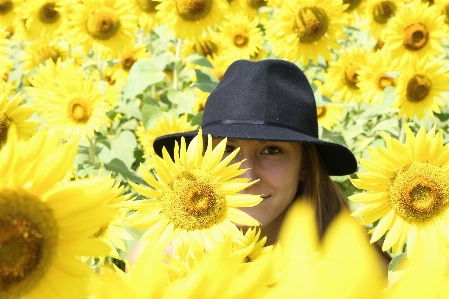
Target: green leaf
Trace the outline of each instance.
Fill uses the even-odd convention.
[[[182,91],[171,89],[168,91],[167,96],[168,100],[174,105],[174,109],[171,111],[177,115],[191,112],[196,98],[195,94],[191,88],[189,88]]]
[[[211,74],[202,70],[198,69],[195,69],[197,80],[195,84],[196,87],[205,92],[211,92],[214,90],[218,83],[217,79]]]
[[[158,118],[167,111],[167,109],[159,106],[144,104],[142,108],[142,121],[144,125],[145,128],[149,128],[154,120]]]
[[[371,130],[371,134],[372,133],[376,131],[387,131],[397,135],[398,133],[399,124],[398,119],[392,118],[393,119],[388,119],[380,122]]]
[[[128,80],[123,90],[125,99],[131,99],[135,98],[138,94],[142,94],[146,88],[154,84],[161,82],[165,77],[165,73],[163,72],[163,68],[161,68],[161,63],[148,59],[142,59],[135,62],[132,67],[129,74]]]
[[[120,175],[126,180],[139,184],[148,185],[144,180],[136,175],[134,171],[130,170],[122,161],[116,158],[115,158],[110,161],[110,162],[105,164],[105,168],[108,170]]]
[[[142,118],[142,115],[140,110],[139,109],[139,104],[135,102],[141,102],[138,100],[128,100],[126,101],[120,100],[114,110],[116,112],[118,112],[126,115],[128,118],[133,117],[139,120],[143,119]]]
[[[130,131],[124,130],[117,136],[111,136],[108,138],[110,141],[110,149],[100,144],[97,145],[103,147],[101,151],[97,156],[105,163],[109,163],[114,159],[118,159],[122,161],[127,168],[131,168],[132,165],[135,159],[134,156],[134,150],[137,145],[137,141],[135,135]]]
[[[197,53],[192,53],[184,59],[184,61],[190,63],[205,67],[209,68],[213,68],[212,64],[210,62],[204,55]]]
[[[405,268],[403,267],[405,263],[404,263],[407,259],[407,255],[405,252],[397,255],[392,259],[388,267],[388,271],[395,271],[402,270]]]

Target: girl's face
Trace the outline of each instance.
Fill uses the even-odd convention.
[[[241,148],[231,164],[245,159],[241,167],[248,170],[240,177],[244,177],[259,181],[251,186],[241,191],[241,193],[250,194],[261,194],[263,198],[262,202],[255,206],[250,208],[242,208],[242,210],[256,219],[261,223],[262,228],[268,226],[282,214],[288,207],[293,200],[298,189],[299,181],[303,180],[305,173],[302,163],[302,146],[296,142],[282,142],[260,141],[233,139],[228,139],[225,155],[230,153],[237,148]],[[222,139],[213,139],[213,146],[217,145]]]

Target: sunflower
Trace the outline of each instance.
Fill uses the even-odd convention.
[[[224,49],[224,46],[222,41],[219,37],[216,31],[204,34],[204,36],[199,39],[185,39],[182,45],[181,52],[181,58],[183,59],[193,53],[198,53],[206,57],[210,58],[221,55]]]
[[[134,44],[125,49],[119,57],[119,62],[115,65],[106,67],[104,71],[104,77],[111,85],[115,85],[120,90],[124,87],[128,79],[130,70],[135,62],[141,59],[148,58],[149,54],[147,50],[147,46],[143,44]]]
[[[109,59],[117,57],[125,48],[133,44],[135,40],[134,30],[137,26],[136,19],[137,18],[133,10],[133,5],[126,0],[85,0],[81,3],[71,4],[72,8],[69,14],[69,19],[66,30],[67,37],[70,43],[74,45],[80,45],[84,47],[84,51],[88,52],[92,46],[94,51],[103,58]]]
[[[369,55],[366,64],[362,64],[359,71],[357,72],[359,81],[357,84],[363,97],[365,102],[375,105],[382,103],[384,99],[384,89],[390,86],[395,87],[396,85],[396,78],[391,74],[400,71],[399,64],[399,60],[390,56],[388,52],[381,50],[370,54]]]
[[[441,13],[444,17],[444,21],[446,25],[446,32],[448,32],[449,28],[449,2],[446,0],[435,0],[434,3],[437,8],[437,11],[440,11]]]
[[[196,98],[192,111],[196,113],[200,112],[204,110],[205,104],[210,94],[209,92],[205,92],[201,90],[197,89],[195,90]]]
[[[273,3],[269,3],[273,1],[261,0],[232,0],[234,1],[227,1],[230,2],[230,12],[234,14],[242,14],[248,16],[249,19],[265,19],[269,16],[269,12],[265,11],[261,13],[259,10],[264,7],[274,7]]]
[[[269,44],[272,44],[274,54],[286,59],[293,61],[299,61],[306,67],[310,58],[317,65],[319,54],[327,60],[332,60],[331,53],[331,49],[336,49],[339,47],[337,42],[338,38],[343,36],[343,28],[346,23],[346,16],[344,12],[348,5],[343,5],[341,1],[333,0],[317,1],[319,0],[286,0],[280,10],[277,11],[273,19],[266,23],[266,38]]]
[[[449,73],[446,64],[446,60],[438,59],[431,60],[425,57],[419,61],[412,59],[403,69],[397,80],[397,86],[395,90],[398,96],[397,100],[392,105],[393,108],[400,107],[398,117],[405,115],[408,119],[412,119],[415,115],[420,119],[425,118],[425,110],[431,117],[434,113],[440,113],[440,107],[446,106],[442,100],[444,91],[447,91],[447,84],[449,81]]]
[[[265,246],[266,241],[267,237],[260,238],[261,230],[257,228],[248,228],[244,235],[243,246],[238,244],[233,244],[233,251],[248,250],[248,252],[244,258],[244,262],[251,262],[256,261],[269,252],[273,249],[273,245]]]
[[[444,234],[449,239],[449,179],[449,145],[443,146],[443,139],[442,130],[435,135],[435,126],[426,134],[426,129],[422,126],[415,137],[409,127],[405,124],[406,140],[404,144],[384,133],[386,148],[368,149],[372,160],[361,158],[360,163],[366,169],[368,173],[358,173],[358,178],[350,181],[358,188],[367,190],[366,192],[354,195],[348,198],[352,201],[363,205],[352,214],[356,216],[363,216],[362,224],[368,224],[378,220],[378,224],[370,231],[373,235],[370,242],[375,242],[385,235],[385,239],[382,247],[384,251],[392,248],[393,253],[399,253],[407,242],[407,254],[413,256],[414,248],[423,236],[436,229]]]
[[[29,39],[33,40],[42,38],[43,37],[49,38],[59,34],[58,30],[63,24],[65,16],[63,13],[64,8],[62,7],[66,4],[66,0],[36,0],[34,1],[29,1],[24,5],[22,5],[20,9],[22,14],[22,18],[25,20],[25,32]]]
[[[234,62],[234,58],[229,55],[221,55],[219,56],[215,56],[209,60],[213,68],[212,69],[208,69],[207,71],[214,75],[218,80],[222,80],[221,79],[229,66]]]
[[[55,40],[41,39],[31,41],[28,45],[24,47],[25,53],[24,57],[22,58],[23,62],[23,69],[26,71],[30,71],[40,64],[48,59],[52,59],[54,63],[60,58],[63,62],[67,57],[68,51]]]
[[[397,12],[401,10],[403,5],[402,0],[387,0],[368,0],[366,4],[366,12],[365,14],[367,22],[367,25],[365,29],[369,30],[371,34],[379,40],[384,40],[383,33],[387,26],[387,25],[396,14]]]
[[[356,102],[360,103],[362,100],[362,94],[357,84],[360,82],[359,77],[359,72],[362,66],[367,64],[368,50],[359,46],[354,46],[341,52],[337,59],[329,63],[328,71],[324,76],[326,84],[331,84],[329,88],[335,91],[334,98],[337,101],[341,101],[346,103],[351,102]]]
[[[156,240],[164,245],[172,244],[175,249],[185,242],[192,244],[189,240],[194,239],[201,242],[202,247],[208,251],[227,236],[231,236],[234,242],[241,243],[241,234],[235,224],[246,226],[254,226],[259,224],[255,219],[238,209],[242,207],[251,207],[262,201],[259,195],[238,194],[238,192],[251,185],[247,179],[235,178],[243,173],[247,169],[238,169],[242,162],[236,163],[228,166],[229,162],[234,158],[238,151],[234,151],[221,161],[226,145],[224,140],[212,150],[212,137],[208,137],[208,144],[203,157],[203,139],[201,129],[188,147],[182,137],[180,149],[177,143],[174,152],[175,158],[173,163],[165,147],[163,151],[163,159],[156,155],[153,158],[154,168],[158,176],[156,180],[146,167],[141,168],[143,177],[154,190],[129,182],[133,188],[150,199],[131,202],[128,207],[137,211],[128,217],[127,224],[140,229],[147,229],[141,240]]]
[[[191,131],[197,129],[197,126],[193,126],[190,121],[187,121],[187,114],[183,115],[178,118],[173,115],[165,115],[159,119],[154,122],[154,127],[152,128],[145,129],[143,122],[139,125],[135,133],[138,138],[139,143],[142,145],[144,152],[144,157],[149,157],[154,155],[153,143],[156,138],[165,135],[175,133]]]
[[[287,216],[281,229],[280,242],[282,262],[281,270],[282,276],[281,280],[271,288],[270,293],[265,298],[271,299],[278,298],[295,298],[314,299],[335,298],[339,299],[350,298],[368,298],[372,299],[383,298],[383,289],[386,285],[385,274],[377,255],[375,251],[366,238],[366,231],[354,219],[344,212],[337,216],[329,227],[322,241],[319,241],[316,225],[315,214],[313,207],[304,201],[300,201],[293,206]]]
[[[337,124],[341,121],[344,111],[344,109],[338,105],[334,104],[328,104],[323,106],[317,107],[317,112],[318,124],[324,128],[330,131],[331,131],[333,126]]]
[[[22,1],[16,0],[0,0],[0,28],[4,27],[8,33],[8,37],[14,36],[18,28],[20,28],[23,22],[21,17],[20,8],[22,5]]]
[[[22,103],[25,98],[25,95],[16,94],[10,100],[9,98],[11,91],[10,86],[5,82],[0,82],[0,147],[6,142],[8,129],[13,124],[16,128],[19,139],[23,140],[27,140],[34,134],[39,122],[30,120],[30,117],[34,114],[34,110],[29,106]]]
[[[108,122],[108,118],[106,113],[112,109],[111,103],[115,102],[117,97],[117,93],[109,89],[105,92],[101,91],[98,85],[84,74],[78,71],[76,66],[70,61],[66,61],[64,64],[59,61],[55,64],[52,60],[48,60],[46,65],[52,65],[49,67],[43,65],[37,69],[37,75],[33,76],[30,80],[34,87],[28,89],[30,94],[35,97],[33,100],[38,106],[38,111],[45,120],[45,125],[53,129],[63,131],[63,138],[85,138],[92,139],[94,136],[94,132],[99,130],[101,126],[105,126]]]
[[[161,1],[145,0],[134,0],[134,5],[138,19],[138,24],[140,28],[147,31],[155,28],[158,23],[156,16],[157,11],[156,7]]]
[[[112,179],[97,178],[71,182],[67,184],[58,184],[72,165],[77,151],[77,143],[73,142],[61,144],[58,136],[41,129],[25,143],[19,142],[16,128],[11,126],[5,146],[0,151],[0,172],[2,176],[0,183],[0,265],[0,298],[82,298],[86,296],[86,279],[92,272],[87,265],[75,259],[77,255],[101,256],[107,254],[109,249],[107,245],[90,237],[100,227],[112,219],[111,210],[103,204],[118,194],[110,189],[114,183]]]
[[[223,43],[226,52],[236,60],[239,59],[250,59],[251,56],[255,56],[260,48],[261,48],[264,41],[262,30],[258,26],[258,22],[255,20],[250,20],[246,15],[240,14],[236,14],[228,17],[227,20],[221,23],[219,29],[220,39]]]
[[[430,6],[426,3],[422,3],[419,1],[413,1],[407,6],[397,13],[395,17],[391,19],[385,31],[385,43],[384,47],[386,51],[390,52],[393,57],[401,57],[401,65],[407,64],[412,57],[417,57],[420,61],[425,55],[437,56],[443,51],[442,46],[442,38],[447,37],[444,21],[444,16],[438,11],[436,6]]]
[[[177,37],[182,38],[192,38],[194,39],[201,38],[203,33],[209,29],[213,29],[216,23],[220,23],[226,14],[229,8],[228,4],[226,0],[161,0],[161,4],[156,7],[158,11],[156,15],[158,19],[163,20],[168,29],[174,32]]]

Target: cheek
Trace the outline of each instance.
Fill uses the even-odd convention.
[[[300,177],[299,168],[293,167],[287,167],[281,168],[277,171],[272,172],[272,178],[273,188],[275,188],[278,198],[279,202],[282,206],[287,205],[293,200],[298,188]]]

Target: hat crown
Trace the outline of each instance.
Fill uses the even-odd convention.
[[[232,63],[218,85],[209,97],[203,115],[202,124],[203,128],[214,125],[225,124],[235,124],[242,123],[246,124],[280,126],[317,138],[318,134],[318,129],[315,98],[307,78],[301,70],[294,64],[286,61],[276,60],[266,60],[255,62],[244,60],[239,60]]]

